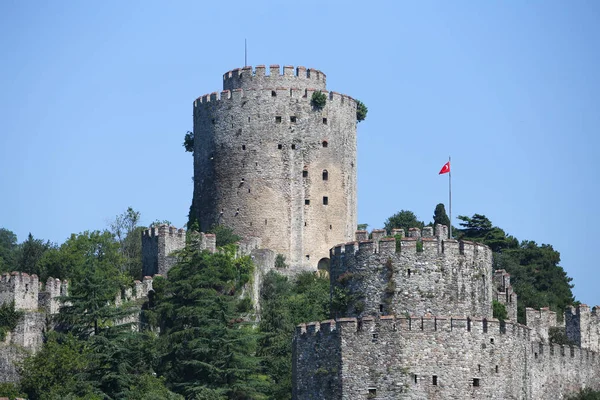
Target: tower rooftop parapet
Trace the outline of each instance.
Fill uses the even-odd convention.
[[[296,68],[292,66],[284,66],[283,71],[279,65],[271,65],[267,68],[264,64],[253,67],[249,66],[242,68],[237,68],[227,72],[223,76],[223,90],[248,89],[279,88],[301,88],[299,89],[313,88],[317,90],[325,90],[326,86],[326,75],[321,71],[300,66]]]

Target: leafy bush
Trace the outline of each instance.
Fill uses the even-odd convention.
[[[600,400],[600,392],[592,390],[593,389],[587,388],[582,390],[577,394],[569,397],[568,396],[568,400]]]
[[[186,152],[194,152],[194,133],[190,131],[189,131],[185,134],[184,138],[183,147],[184,147]]]
[[[288,266],[285,261],[286,259],[286,257],[282,254],[277,254],[275,261],[275,268],[282,269],[287,268]]]
[[[321,109],[326,105],[326,102],[327,98],[325,94],[320,91],[315,91],[312,96],[311,103],[313,107],[320,110]]]
[[[496,318],[501,321],[508,319],[508,314],[505,305],[501,303],[496,300],[493,300],[492,306],[493,314],[493,318]]]
[[[356,100],[357,104],[357,112],[356,114],[357,122],[361,122],[361,121],[365,120],[368,112],[368,109],[365,104],[360,101],[361,100]]]
[[[235,243],[242,239],[237,235],[233,231],[233,229],[223,225],[213,225],[213,226],[208,233],[212,233],[216,235],[216,246],[220,247]]]
[[[6,338],[6,334],[11,331],[15,329],[19,320],[22,316],[24,312],[16,311],[14,308],[14,301],[13,303],[7,304],[0,306],[0,341],[2,341]]]

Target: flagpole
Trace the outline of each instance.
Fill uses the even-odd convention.
[[[452,239],[452,209],[451,182],[451,175],[452,167],[450,161],[451,161],[451,157],[449,155],[449,167],[450,165],[449,172],[449,218],[450,222],[449,231],[449,238]]]

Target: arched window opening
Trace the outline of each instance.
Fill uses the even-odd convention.
[[[322,174],[322,178],[325,182],[326,181],[328,180],[328,172],[327,170],[323,170]]]
[[[329,258],[325,258],[327,257],[320,259],[317,266],[318,270],[322,270],[330,272],[329,271],[330,266],[330,262]]]
[[[323,141],[322,143],[322,147],[325,148],[329,147],[328,146],[328,142],[327,141]]]

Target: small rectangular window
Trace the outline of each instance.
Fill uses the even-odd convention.
[[[303,170],[302,175],[304,177],[308,177],[308,172],[307,170]]]
[[[329,197],[325,196],[323,198],[323,205],[328,205],[328,198]]]
[[[242,145],[242,150],[246,150],[246,146],[244,145]]]
[[[414,378],[414,383],[418,383],[418,377],[415,373]]]
[[[290,116],[290,122],[292,123],[296,123],[297,121],[297,117],[295,116]]]
[[[369,388],[368,391],[368,398],[370,399],[374,399],[376,398],[376,394],[377,392],[375,388]]]
[[[292,150],[295,150],[296,149],[296,145],[294,144],[291,145]]]
[[[473,383],[472,381],[473,387],[479,387],[480,385],[480,378],[473,378]]]
[[[432,385],[437,386],[438,382],[437,384],[437,377],[438,376],[434,375],[432,377]]]
[[[305,205],[310,205],[310,199],[305,199]]]
[[[280,116],[276,116],[275,118],[275,122],[277,123],[281,123],[282,121],[282,117]]]
[[[323,124],[325,124],[326,126],[327,122],[327,118],[323,118]]]
[[[282,149],[282,144],[278,144],[278,149],[282,150],[280,149]]]

